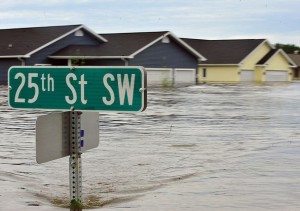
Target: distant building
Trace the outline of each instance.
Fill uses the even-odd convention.
[[[128,33],[98,34],[84,25],[69,25],[65,26],[58,26],[6,29],[0,30],[0,84],[7,84],[8,69],[12,66],[43,66],[47,65],[62,66],[78,65],[93,66],[142,66],[147,70],[148,80],[148,85],[191,85],[198,83],[238,83],[244,81],[256,82],[279,81],[291,81],[293,77],[299,78],[299,64],[297,59],[291,59],[282,49],[277,50],[265,39],[223,40],[180,39],[170,31]],[[298,69],[293,70],[296,66]]]
[[[50,58],[59,60],[77,58],[86,60],[86,65],[98,65],[111,66],[115,65],[122,66],[144,66],[147,72],[148,85],[179,84],[186,84],[190,85],[196,83],[196,78],[197,66],[200,61],[204,61],[205,59],[201,54],[192,48],[172,33],[167,31],[161,32],[151,32],[129,33],[101,34],[100,37],[105,37],[108,41],[107,43],[95,46],[70,45],[50,56]]]
[[[172,33],[167,31],[161,32],[128,33],[108,34],[100,35],[83,25],[70,25],[66,26],[34,27],[30,28],[6,29],[0,30],[0,83],[7,83],[7,75],[8,69],[12,66],[54,65],[57,66],[65,65],[120,66],[144,66],[148,74],[148,84],[162,85],[163,83],[178,84],[196,84],[196,79],[198,62],[206,59],[202,55]]]
[[[296,65],[296,67],[294,69],[293,76],[295,80],[300,80],[300,56],[299,51],[297,52],[294,53],[296,54],[288,54],[288,55],[291,59]]]
[[[295,64],[281,49],[277,50],[265,39],[254,39],[232,40],[209,40],[187,39],[182,39],[207,58],[207,60],[199,64],[198,77],[198,81],[201,83],[237,83],[245,81],[250,82],[286,81],[292,81],[292,76],[293,68]]]

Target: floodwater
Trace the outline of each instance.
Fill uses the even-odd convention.
[[[83,169],[83,197],[86,209],[134,211],[140,210],[173,211],[189,210],[193,211],[230,210],[275,210],[292,211],[300,209],[300,83],[261,85],[252,84],[232,85],[203,85],[169,89],[150,89],[148,93],[148,108],[143,113],[100,113],[100,144],[98,148],[87,151],[82,157]],[[68,210],[69,194],[69,162],[68,157],[38,165],[35,160],[35,122],[37,117],[47,112],[13,110],[7,107],[7,92],[5,86],[0,86],[0,210],[7,211],[27,210],[51,211]]]

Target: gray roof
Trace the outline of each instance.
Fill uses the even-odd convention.
[[[68,32],[80,26],[81,25],[71,25],[67,26],[63,26],[41,27],[27,28],[5,29],[0,29],[0,56],[12,56],[25,55],[46,44]]]
[[[219,65],[228,64],[233,64],[237,65],[241,63],[253,50],[261,44],[267,40],[263,39],[251,39],[229,40],[209,40],[191,39],[183,38],[183,40],[193,48],[202,54],[208,60],[201,63],[202,64],[215,64]]]
[[[288,55],[295,64],[299,67],[300,67],[300,54],[288,54]]]

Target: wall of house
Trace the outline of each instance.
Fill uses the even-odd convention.
[[[32,55],[30,58],[26,59],[26,65],[28,66],[38,64],[51,64],[51,60],[47,58],[49,56],[61,49],[69,45],[96,45],[100,43],[102,41],[97,40],[94,36],[87,32],[88,31],[83,30],[84,32],[84,36],[75,36],[75,32],[62,39],[39,51]]]
[[[129,63],[130,66],[143,66],[147,68],[190,68],[197,69],[197,58],[193,56],[186,50],[170,38],[170,42],[166,43],[158,42],[148,48],[135,56],[135,58],[130,60]]]
[[[255,69],[255,82],[261,82],[265,81],[265,77],[264,73],[265,69],[265,66],[257,66]]]
[[[11,66],[21,66],[22,64],[20,60],[16,59],[0,59],[0,84],[7,84],[8,76],[8,71]]]
[[[251,70],[255,70],[256,66],[256,65],[271,49],[271,48],[268,43],[265,42],[257,48],[245,58],[241,65],[241,69]]]
[[[280,53],[278,53],[272,57],[268,62],[268,68],[266,69],[271,70],[284,70],[291,71],[290,64],[289,66],[289,61]]]
[[[199,66],[198,73],[198,79],[199,83],[238,83],[240,80],[239,67],[237,66]],[[203,70],[204,72],[204,67],[206,70],[206,77],[204,77]]]

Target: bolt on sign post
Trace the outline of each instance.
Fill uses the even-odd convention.
[[[83,151],[98,146],[99,140],[97,142],[97,118],[91,118],[86,114],[81,111],[105,111],[128,112],[137,112],[144,111],[147,106],[147,82],[146,73],[142,67],[65,67],[61,66],[57,67],[37,67],[23,66],[21,67],[11,67],[8,74],[8,96],[9,104],[12,108],[19,109],[32,109],[47,110],[70,111],[66,113],[59,114],[55,113],[47,115],[38,119],[36,128],[37,132],[37,161],[41,163],[69,155],[70,195],[71,202],[70,207],[70,211],[78,211],[82,210],[82,174],[81,155]],[[58,140],[53,143],[49,144],[47,135],[53,132],[61,133],[55,136]],[[61,151],[50,155],[44,154],[53,150]],[[88,139],[95,139],[95,141],[85,142],[84,138]],[[45,128],[55,124],[53,130]],[[87,127],[86,130],[81,129]],[[84,146],[86,142],[88,146]],[[84,134],[87,132],[91,134]]]

